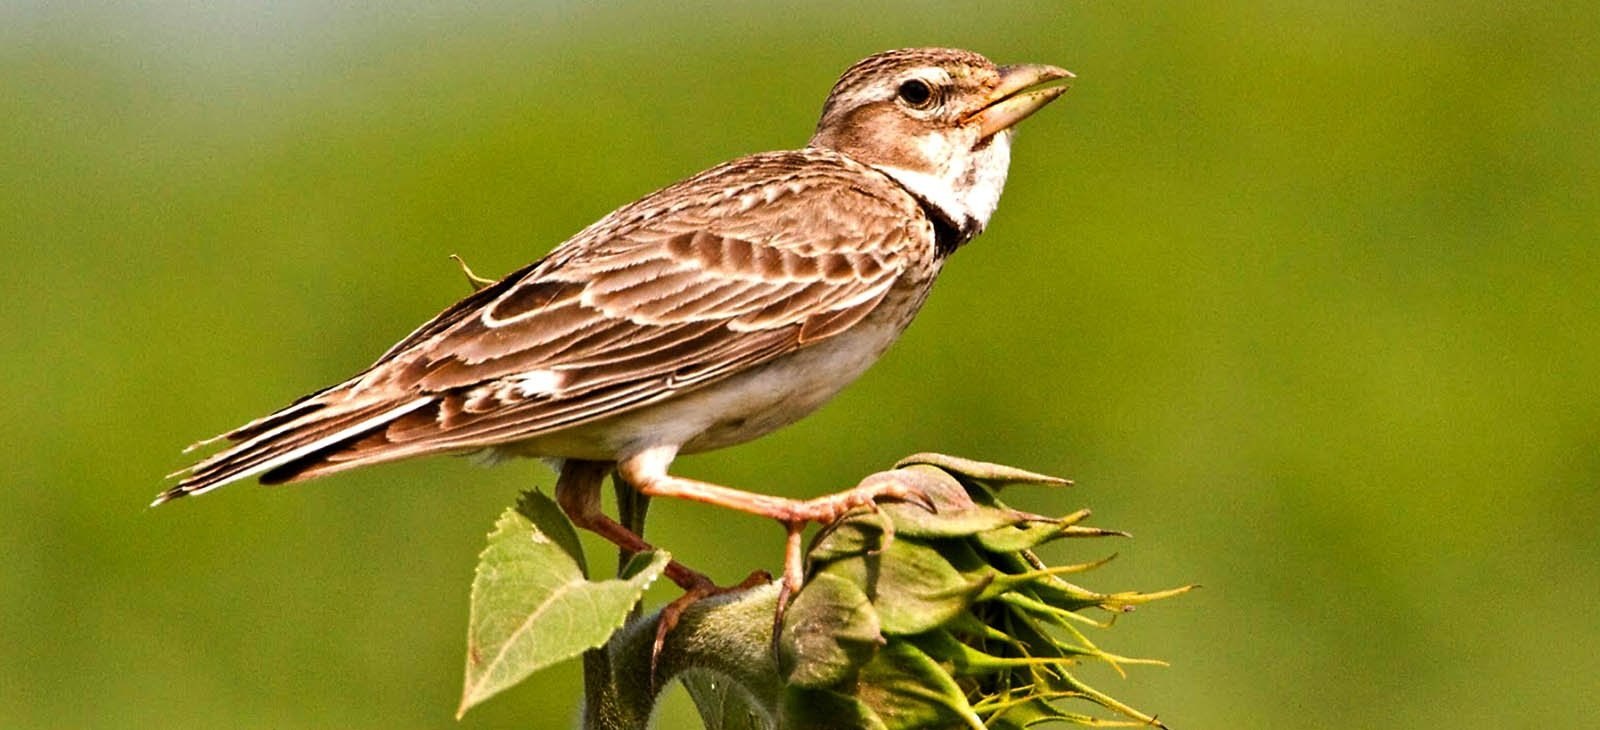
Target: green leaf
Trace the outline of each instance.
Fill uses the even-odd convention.
[[[519,682],[533,672],[602,645],[622,625],[643,592],[664,570],[670,557],[659,550],[636,564],[628,578],[594,582],[586,579],[576,535],[556,504],[542,494],[528,493],[517,509],[503,513],[480,558],[472,588],[465,684],[458,714]]]
[[[580,571],[586,576],[588,572],[585,559],[577,533],[572,524],[554,501],[537,490],[530,490],[521,494],[515,510],[530,521],[535,529],[551,539],[576,563]]]

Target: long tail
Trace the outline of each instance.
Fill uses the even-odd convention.
[[[183,496],[199,494],[233,482],[261,475],[263,483],[276,483],[290,480],[301,471],[318,463],[323,455],[337,450],[436,400],[436,396],[421,396],[409,401],[381,400],[346,400],[326,392],[309,396],[275,413],[247,424],[213,440],[228,439],[236,444],[168,477],[182,477],[176,485],[157,496],[152,507]]]

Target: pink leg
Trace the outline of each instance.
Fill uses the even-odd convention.
[[[830,524],[857,507],[873,505],[879,499],[914,501],[933,511],[932,501],[918,490],[893,480],[882,480],[811,500],[794,500],[753,493],[667,474],[666,468],[676,454],[675,448],[657,447],[622,459],[617,466],[618,473],[645,495],[673,497],[727,508],[777,520],[785,526],[787,532],[783,579],[779,601],[779,619],[788,600],[802,585],[804,577],[802,529],[809,523]]]

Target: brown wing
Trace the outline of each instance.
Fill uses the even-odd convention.
[[[264,482],[288,481],[417,454],[465,450],[527,438],[622,413],[711,383],[847,329],[875,308],[903,273],[932,257],[931,229],[908,196],[875,172],[820,150],[752,156],[702,174],[618,210],[532,265],[458,303],[404,339],[363,374],[227,435],[244,442],[199,464],[170,493],[199,491],[260,472]]]

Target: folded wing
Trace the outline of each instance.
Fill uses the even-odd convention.
[[[907,195],[875,173],[818,150],[753,156],[711,170],[621,209],[559,246],[552,254],[457,303],[405,338],[363,373],[224,435],[235,444],[190,468],[157,502],[258,475],[265,484],[301,480],[354,467],[428,453],[457,452],[517,441],[637,409],[707,385],[847,330],[875,308],[907,269],[931,256],[931,228]]]

